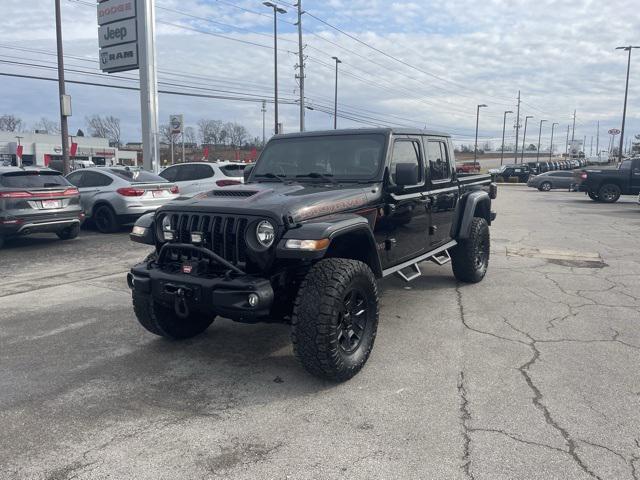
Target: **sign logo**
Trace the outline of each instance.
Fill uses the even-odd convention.
[[[192,265],[186,264],[182,266],[182,273],[187,274],[191,274],[191,273],[193,269]]]
[[[136,16],[135,4],[135,0],[107,0],[97,5],[97,14],[98,24],[102,25],[124,19],[132,18]]]
[[[620,134],[622,132],[619,129],[615,128],[608,130],[608,133],[611,135],[615,136]]]
[[[183,115],[171,115],[170,118],[170,124],[171,134],[178,134],[182,133],[183,125]]]

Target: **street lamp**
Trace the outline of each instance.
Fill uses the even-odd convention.
[[[474,157],[474,167],[478,166],[477,165],[477,150],[478,136],[479,114],[480,108],[483,108],[488,106],[485,104],[479,104],[481,105],[477,105],[477,109],[476,128],[475,136]]]
[[[525,119],[525,123],[523,135],[523,143],[521,157],[521,162],[519,163],[523,164],[524,162],[525,142],[526,138],[527,126],[529,117],[530,118],[535,118],[532,116],[526,116]]]
[[[283,14],[287,11],[271,2],[265,1],[262,5],[273,9],[274,17],[274,91],[275,89],[274,95],[275,131],[276,136],[279,132],[278,105],[278,58],[277,35],[277,13]]]
[[[539,130],[539,136],[537,150],[536,163],[539,163],[540,143],[541,143],[541,133],[542,123],[548,121],[543,119],[541,121],[540,119]]]
[[[626,115],[627,101],[628,96],[629,76],[630,69],[631,53],[632,49],[636,48],[640,48],[640,46],[628,46],[624,47],[617,47],[616,50],[623,50],[628,51],[628,60],[625,91],[623,113],[621,133],[618,162],[622,162],[622,155],[624,136]]]
[[[549,161],[551,161],[553,150],[553,145],[554,129],[556,125],[559,125],[559,123],[554,122],[552,124],[551,139],[550,146]]]
[[[339,58],[335,56],[331,58],[335,60],[335,88],[334,111],[334,129],[337,129],[337,109],[338,87],[338,65],[343,62],[339,59]]]
[[[503,126],[502,139],[501,158],[501,166],[503,165],[504,147],[505,130],[506,124],[506,115],[510,113],[513,113],[513,111],[505,111],[504,113]]]

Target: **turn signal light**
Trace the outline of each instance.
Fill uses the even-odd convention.
[[[179,187],[175,185],[170,188],[170,192],[173,194],[178,194],[179,192]]]
[[[328,239],[312,240],[308,240],[288,239],[285,244],[285,248],[290,249],[311,251],[322,250],[328,247],[330,240]]]
[[[584,180],[585,179],[587,179],[587,175],[588,176],[586,172],[582,172],[584,173],[581,173],[580,178]]]

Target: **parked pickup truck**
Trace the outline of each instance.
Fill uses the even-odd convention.
[[[621,195],[636,195],[640,193],[640,157],[629,159],[625,159],[618,166],[592,168],[582,169],[575,172],[576,190],[584,192],[593,200],[608,203],[613,203],[617,201]]]
[[[217,315],[241,322],[273,321],[290,323],[294,353],[309,373],[339,382],[351,378],[364,366],[372,349],[377,330],[379,307],[377,280],[395,273],[407,282],[421,276],[420,263],[429,259],[440,266],[451,262],[454,276],[462,282],[480,282],[487,272],[490,250],[489,227],[496,216],[490,206],[498,191],[488,175],[472,175],[457,179],[452,143],[448,134],[413,130],[365,129],[276,135],[268,143],[253,168],[245,170],[245,184],[229,186],[170,203],[139,219],[132,232],[131,240],[155,246],[155,252],[131,270],[126,280],[132,290],[133,308],[140,324],[152,333],[169,338],[189,338],[206,330]]]
[[[465,162],[460,164],[456,164],[456,172],[459,173],[479,173],[481,169],[479,164],[474,162]]]

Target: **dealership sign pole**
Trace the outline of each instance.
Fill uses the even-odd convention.
[[[182,134],[182,161],[184,164],[184,140],[183,115],[171,115],[169,121],[169,134],[171,139],[172,149],[172,164],[174,163],[173,150],[174,139],[176,135]]]
[[[143,167],[154,172],[159,172],[158,115],[158,101],[155,46],[155,6],[153,0],[99,0],[97,7],[97,15],[99,28],[100,64],[101,70],[107,73],[112,73],[139,69],[143,155]]]

